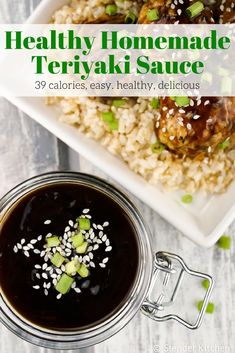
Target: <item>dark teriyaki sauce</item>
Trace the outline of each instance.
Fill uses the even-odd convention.
[[[13,207],[4,218],[0,226],[0,282],[1,290],[11,307],[25,319],[36,325],[47,329],[60,331],[65,330],[69,331],[89,327],[101,322],[115,313],[124,303],[135,281],[139,262],[139,255],[135,229],[122,208],[108,196],[91,187],[68,183],[53,184],[37,189],[26,195]],[[91,223],[101,224],[106,221],[110,222],[105,231],[109,238],[113,249],[107,254],[102,246],[94,253],[94,262],[98,263],[107,255],[109,260],[104,269],[99,266],[90,269],[90,275],[86,278],[78,278],[77,283],[82,293],[77,293],[72,289],[59,300],[55,299],[58,293],[52,285],[46,297],[42,287],[43,279],[39,280],[36,276],[35,264],[43,265],[43,257],[30,251],[30,256],[26,257],[20,249],[16,254],[13,250],[15,244],[20,243],[21,239],[25,239],[26,243],[42,234],[42,240],[35,244],[35,248],[42,249],[44,244],[47,233],[62,235],[69,221],[77,218],[85,208],[90,209]],[[40,289],[36,290],[32,287],[40,283]],[[45,220],[51,220],[51,224],[44,224]]]

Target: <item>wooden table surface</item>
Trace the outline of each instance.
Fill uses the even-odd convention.
[[[175,322],[161,323],[154,322],[138,313],[132,321],[120,332],[108,340],[94,347],[80,351],[98,353],[149,352],[234,352],[235,346],[235,324],[233,319],[235,314],[235,241],[230,251],[219,250],[216,246],[210,249],[202,249],[195,245],[148,207],[131,195],[149,224],[152,231],[154,250],[165,250],[177,253],[182,256],[191,268],[213,274],[215,281],[215,287],[212,300],[215,304],[215,311],[213,315],[207,314],[201,327],[195,331],[191,331]],[[12,187],[27,178],[46,171],[67,170],[83,171],[94,174],[110,180],[110,178],[65,145],[3,98],[0,99],[0,197]],[[0,0],[0,23],[22,23],[29,15],[40,0]],[[52,353],[53,351],[33,346],[17,338],[0,324],[0,353]],[[201,284],[188,282],[183,289],[180,299],[175,308],[176,312],[182,312],[184,308],[192,319],[197,313],[195,304],[199,298]],[[235,234],[235,221],[226,232],[231,235]],[[184,305],[187,301],[190,305],[189,308]]]

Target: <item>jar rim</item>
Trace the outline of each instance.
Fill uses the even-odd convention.
[[[144,300],[148,290],[152,273],[152,262],[153,258],[150,243],[150,232],[146,225],[142,216],[136,207],[129,198],[129,196],[115,186],[104,180],[95,176],[83,173],[82,172],[52,172],[39,175],[26,180],[19,184],[2,197],[0,201],[0,219],[2,219],[8,210],[23,196],[35,189],[54,183],[78,183],[93,187],[101,191],[111,198],[122,207],[129,217],[130,221],[134,223],[138,238],[139,258],[140,259],[135,281],[125,301],[118,311],[97,325],[84,330],[68,332],[50,331],[36,326],[21,318],[10,307],[0,291],[0,311],[1,315],[0,320],[6,327],[18,336],[29,342],[46,348],[59,349],[76,349],[85,347],[96,344],[108,338],[117,332],[127,324],[137,312],[140,308]]]

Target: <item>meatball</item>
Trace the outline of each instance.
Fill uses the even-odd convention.
[[[193,2],[189,0],[176,1],[154,0],[150,0],[142,6],[139,16],[138,23],[143,24],[157,23],[166,24],[173,24],[177,23],[182,24],[196,24],[203,23],[214,24],[215,22],[213,10],[206,5],[200,15],[192,19],[187,15],[186,10]],[[149,12],[154,9],[157,11],[158,19],[151,21],[149,17]]]
[[[190,98],[188,104],[185,106],[181,107],[177,104],[178,99],[175,100],[169,97],[160,99],[160,118],[156,121],[155,130],[158,140],[167,146],[169,150],[176,152],[178,154],[194,156],[202,152],[211,152],[221,143],[231,136],[235,131],[235,98],[216,98],[212,97],[194,98]]]
[[[221,143],[228,138],[230,138],[235,131],[235,98],[205,98],[207,97],[189,98],[185,97],[188,102],[184,107],[177,103],[178,99],[164,98],[160,99],[160,114],[155,126],[155,130],[158,140],[170,150],[177,154],[194,156],[206,151],[211,152]],[[187,13],[187,8],[197,1],[183,0],[168,1],[162,0],[150,0],[142,6],[138,22],[141,23],[194,24],[207,23],[207,24],[220,23],[233,23],[235,20],[234,0],[221,0],[213,2],[208,0],[204,2],[204,7],[198,16],[191,18]],[[150,16],[152,10],[155,10],[154,16]]]

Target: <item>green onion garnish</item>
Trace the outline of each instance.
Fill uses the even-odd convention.
[[[117,100],[113,100],[112,105],[115,107],[121,107],[125,104],[125,100],[121,99]]]
[[[110,112],[104,112],[102,113],[102,117],[103,121],[108,123],[113,121],[115,118],[115,114],[113,112],[109,111]]]
[[[108,6],[107,4],[105,11],[107,15],[112,16],[116,15],[117,13],[117,6],[114,4],[109,4]]]
[[[184,107],[188,105],[190,101],[189,97],[185,96],[177,96],[176,98],[175,96],[175,101],[179,107]]]
[[[76,259],[73,260],[69,262],[65,265],[65,270],[68,275],[72,275],[72,274],[77,272],[81,265],[80,266],[80,262]]]
[[[88,243],[87,242],[83,242],[81,245],[76,248],[76,252],[79,254],[84,254],[86,252],[88,245]]]
[[[160,105],[160,101],[159,98],[153,98],[150,103],[151,107],[154,109],[158,109]]]
[[[80,232],[77,234],[76,234],[71,238],[73,246],[75,247],[73,248],[76,248],[82,244],[84,240],[83,234]]]
[[[181,200],[183,203],[188,204],[192,203],[193,199],[193,196],[189,194],[186,194],[182,196]]]
[[[90,219],[86,218],[78,218],[77,221],[79,225],[80,230],[90,230],[91,225],[90,224]]]
[[[159,13],[157,9],[149,9],[147,13],[147,20],[150,21],[154,21],[159,19]]]
[[[51,259],[51,261],[54,266],[59,267],[62,265],[65,260],[65,259],[60,253],[56,252]]]
[[[215,309],[214,303],[210,302],[209,302],[206,309],[206,313],[212,314],[214,311],[214,307]],[[203,301],[199,301],[197,305],[198,311],[200,312],[202,308],[203,304]]]
[[[209,287],[210,283],[208,279],[206,279],[202,281],[202,286],[207,290]]]
[[[56,247],[60,245],[60,241],[58,237],[56,236],[51,237],[47,238],[47,247]]]
[[[83,278],[85,278],[89,276],[89,271],[87,267],[86,267],[83,263],[77,271],[78,274]]]
[[[66,294],[70,289],[74,281],[75,280],[67,275],[67,274],[63,274],[56,285],[55,288],[58,292],[62,294]]]
[[[223,235],[218,241],[217,243],[218,247],[223,249],[225,250],[229,250],[231,247],[231,237],[229,236]]]
[[[218,143],[218,148],[222,150],[223,150],[229,147],[230,145],[230,144],[229,140],[225,140],[225,141],[219,144]]]
[[[119,123],[117,119],[114,119],[113,121],[108,124],[111,131],[117,130],[115,131],[117,131],[119,127]]]
[[[118,121],[115,117],[115,114],[112,112],[104,112],[103,111],[102,116],[103,121],[107,123],[111,131],[118,130],[119,126],[119,122]]]
[[[192,18],[199,15],[203,10],[204,9],[204,5],[201,1],[197,1],[186,9],[186,14],[191,18]]]
[[[130,24],[134,24],[136,21],[136,17],[134,13],[130,11],[126,16],[125,19],[125,23]]]
[[[158,141],[156,142],[155,143],[151,145],[151,149],[153,153],[158,153],[158,154],[165,150],[165,146],[159,142]]]

